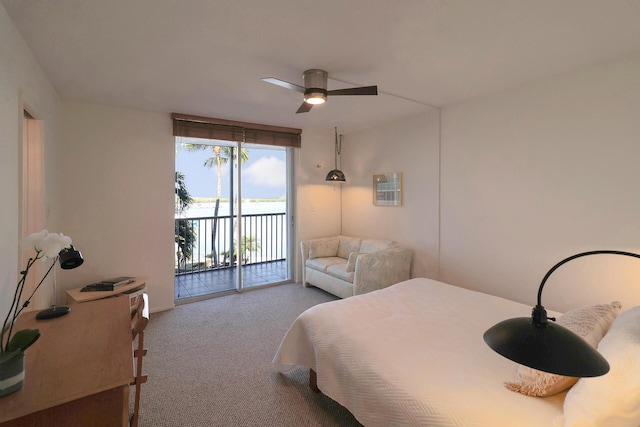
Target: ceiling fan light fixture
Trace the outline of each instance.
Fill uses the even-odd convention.
[[[307,104],[317,105],[325,103],[327,99],[326,90],[312,88],[305,91],[304,100]]]

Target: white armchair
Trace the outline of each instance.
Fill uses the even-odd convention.
[[[380,289],[410,278],[412,251],[399,245],[392,241],[383,240],[363,239],[345,236],[337,236],[329,238],[314,239],[301,242],[302,262],[303,262],[302,277],[304,286],[315,286],[342,298],[365,293]]]

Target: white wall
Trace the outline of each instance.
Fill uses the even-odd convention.
[[[640,198],[638,188],[640,180],[640,57],[636,56],[611,63],[586,68],[579,71],[444,109],[442,120],[442,181],[441,266],[443,280],[465,287],[482,290],[531,304],[535,302],[538,287],[545,273],[559,260],[579,252],[598,249],[640,251]],[[558,270],[545,286],[543,304],[549,308],[566,309],[579,304],[617,300],[640,302],[640,263],[636,259],[601,255],[574,261]]]
[[[439,215],[439,110],[432,110],[426,113],[343,136],[342,153],[342,170],[347,178],[342,195],[342,234],[349,235],[394,240],[413,249],[412,276],[438,278]],[[402,205],[398,207],[373,206],[373,174],[402,172]]]
[[[67,231],[86,260],[80,268],[63,272],[60,276],[65,288],[77,287],[96,280],[119,275],[146,276],[151,311],[167,309],[174,306],[173,263],[174,237],[173,233],[174,143],[170,114],[158,113],[66,101],[61,104],[63,122],[61,155],[65,166],[60,170],[61,184],[64,190],[60,199]]]
[[[296,150],[295,183],[296,183],[295,196],[296,208],[295,219],[297,227],[297,236],[295,252],[295,280],[301,281],[299,241],[340,234],[340,196],[342,189],[340,184],[326,182],[325,178],[328,172],[334,168],[334,151],[335,139],[333,130],[323,129],[305,128],[302,133],[301,148]]]
[[[57,209],[55,205],[57,194],[55,176],[53,172],[56,168],[56,153],[58,141],[56,134],[58,127],[58,96],[3,8],[0,4],[0,129],[2,133],[0,137],[0,213],[0,314],[3,320],[13,296],[21,267],[19,260],[20,250],[18,246],[20,227],[19,214],[20,150],[22,138],[22,123],[23,111],[26,107],[30,112],[43,121],[43,138],[45,153],[45,225],[53,232],[65,232],[56,227]],[[44,301],[50,300],[51,290],[50,283],[45,283],[39,292]],[[36,305],[32,308],[40,308]]]

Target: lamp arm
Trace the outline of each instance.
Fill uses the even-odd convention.
[[[640,255],[634,253],[622,251],[610,250],[598,250],[594,251],[590,251],[577,254],[564,259],[559,262],[555,265],[547,272],[542,281],[538,290],[537,305],[534,311],[539,308],[544,311],[541,301],[542,293],[543,288],[547,280],[551,275],[556,270],[561,266],[570,261],[574,259],[590,255],[603,254],[608,254],[629,256],[631,257],[640,258]],[[544,314],[546,320],[546,311]]]
[[[32,298],[35,294],[36,292],[43,283],[53,269],[55,265],[59,258],[59,254],[58,256],[56,256],[51,265],[47,271],[26,301],[25,301],[20,309],[16,314],[14,318],[18,318],[16,317],[29,305]]]

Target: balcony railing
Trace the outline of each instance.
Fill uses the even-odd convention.
[[[233,267],[241,256],[242,265],[285,260],[287,252],[286,217],[285,213],[266,213],[242,215],[242,236],[239,243],[235,240],[237,221],[237,216],[200,217],[194,218],[175,218],[175,224],[175,275]]]

